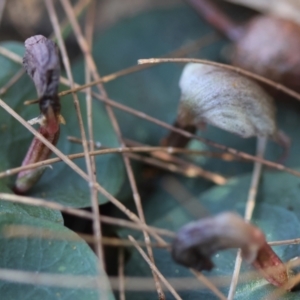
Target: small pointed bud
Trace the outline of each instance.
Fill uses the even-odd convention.
[[[210,270],[215,266],[210,257],[220,250],[235,248],[240,248],[244,259],[248,263],[252,264],[262,275],[267,280],[272,284],[278,286],[284,285],[288,279],[287,269],[286,267],[267,243],[264,234],[255,226],[245,222],[241,217],[233,213],[222,213],[214,217],[207,218],[194,222],[189,223],[180,229],[172,245],[172,257],[178,263],[190,268],[193,268],[199,271],[206,270]]]

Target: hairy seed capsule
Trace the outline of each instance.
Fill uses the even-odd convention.
[[[282,132],[277,129],[275,118],[275,107],[273,99],[257,84],[253,81],[235,72],[218,67],[202,64],[191,63],[186,65],[182,73],[179,83],[181,91],[181,97],[175,126],[184,129],[195,127],[202,127],[204,123],[210,124],[245,138],[254,137],[267,137],[272,139],[288,148],[289,140]],[[166,145],[179,146],[185,146],[181,144],[174,145],[174,141],[178,134],[171,134],[162,142]]]
[[[275,122],[275,107],[272,98],[263,91],[261,87],[249,79],[236,73],[217,67],[201,64],[188,64],[184,69],[181,76],[179,84],[181,91],[181,96],[178,120],[180,124],[197,124],[199,121],[207,123],[236,134],[242,137],[247,138],[254,136],[264,136],[272,137],[276,135],[277,128]]]

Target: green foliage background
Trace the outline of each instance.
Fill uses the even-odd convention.
[[[150,11],[120,22],[103,33],[96,33],[93,54],[102,76],[135,64],[139,58],[159,57],[213,31],[191,9],[182,6],[174,9]],[[47,209],[9,203],[0,200],[0,268],[7,268],[64,274],[96,275],[96,257],[85,242],[79,238],[74,242],[56,239],[50,245],[48,240],[35,237],[9,239],[5,234],[7,225],[27,225],[65,233],[74,238],[75,234],[65,227],[60,212]],[[204,158],[195,162],[205,168],[232,178],[225,186],[215,187],[203,179],[188,179],[178,176],[174,176],[193,196],[192,200],[186,199],[184,207],[168,192],[163,184],[166,174],[148,181],[148,190],[143,190],[145,183],[141,166],[135,165],[136,177],[140,184],[147,224],[176,231],[185,223],[203,216],[204,211],[186,209],[196,201],[208,212],[213,214],[226,210],[236,211],[243,215],[252,171],[252,164],[238,161],[229,163],[210,158]],[[177,64],[162,65],[120,78],[105,85],[110,98],[171,124],[175,119],[180,95],[178,85],[182,65]],[[259,191],[253,222],[263,230],[270,241],[297,238],[299,234],[300,211],[298,207],[300,179],[277,171],[264,170]],[[48,169],[29,195],[45,198],[62,204],[79,208],[91,206],[88,184],[61,162],[53,165],[53,170]],[[4,111],[0,108],[0,169],[4,170],[20,165],[32,138],[31,134]],[[112,194],[126,203],[129,208],[134,209],[121,156],[116,155],[97,156],[97,181]],[[59,294],[59,299],[98,299],[96,291],[80,289],[73,290],[19,285],[1,281],[0,294],[3,299],[54,299]],[[290,136],[293,144],[286,165],[294,168],[299,166],[300,137],[296,129],[300,127],[300,109],[296,102],[276,99],[278,110],[278,126]],[[157,145],[167,131],[153,124],[121,111],[115,110],[124,136],[146,144]],[[34,87],[29,77],[25,76],[4,95],[3,100],[25,119],[30,119],[38,115],[38,106],[24,106],[23,101],[37,97]],[[67,142],[67,136],[79,136],[79,129],[71,97],[64,97],[62,101],[62,113],[68,124],[63,126],[58,148],[66,154],[82,152],[82,146]],[[117,139],[102,103],[95,99],[93,109],[93,120],[96,140],[108,147],[118,147]],[[209,126],[207,130],[198,134],[223,144],[254,154],[255,139],[244,140],[238,137]],[[261,299],[274,289],[264,281],[259,279],[240,284],[235,299]],[[192,276],[189,271],[173,263],[169,254],[164,250],[155,250],[155,260],[158,267],[166,277],[185,277]],[[216,268],[206,276],[226,275],[231,277],[234,265],[235,251],[231,251],[214,255]],[[151,277],[150,269],[137,252],[133,250],[125,268],[127,276]],[[222,51],[229,43],[222,39],[194,54],[194,56],[223,62]],[[0,86],[4,85],[21,67],[0,55]],[[299,254],[299,245],[275,247],[275,251],[285,262]],[[184,299],[216,299],[209,290],[198,290],[179,293]],[[71,66],[77,83],[84,83],[84,65],[81,58]],[[7,41],[1,45],[20,55],[24,52],[23,44]],[[275,160],[280,154],[280,147],[270,142],[265,157]],[[0,192],[10,192],[15,178],[10,177],[0,181]],[[154,293],[128,293],[128,299],[156,299]],[[142,235],[120,228],[117,233],[126,239],[129,233],[141,239]],[[79,93],[83,116],[86,125],[86,113],[84,95]],[[281,299],[298,299],[298,293],[289,293]],[[84,158],[75,161],[85,171]],[[104,270],[100,270],[105,282],[109,285]],[[232,15],[240,15],[244,11],[232,10]],[[99,205],[108,201],[100,195]],[[194,147],[209,149],[199,143]],[[243,266],[242,272],[249,270],[248,266]],[[227,293],[229,287],[224,287],[222,292]],[[120,216],[115,209],[112,214]],[[109,297],[114,297],[110,290]]]

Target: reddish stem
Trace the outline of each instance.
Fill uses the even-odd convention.
[[[244,30],[244,26],[238,24],[233,21],[227,16],[213,3],[209,0],[184,0],[188,4],[201,16],[210,24],[217,29],[220,33],[224,35],[230,40],[234,42],[240,39],[243,34]]]
[[[184,148],[188,143],[190,140],[190,138],[183,136],[175,132],[170,132],[167,137],[163,138],[160,143],[162,147],[163,146],[176,147],[180,147]],[[197,129],[196,126],[190,125],[185,126],[181,126],[178,122],[176,122],[172,125],[175,127],[189,132],[193,134],[195,134]]]
[[[280,287],[287,283],[288,279],[288,274],[287,269],[284,263],[280,259],[270,246],[266,242],[258,252],[256,260],[252,264],[262,275],[266,280],[275,286]]]
[[[55,146],[57,142],[59,137],[60,132],[59,121],[59,113],[55,112],[52,105],[47,105],[49,106],[44,110],[43,119],[44,124],[42,124],[38,131],[50,142]],[[14,192],[18,194],[23,194],[27,192],[39,179],[43,175],[44,166],[33,170],[29,170],[21,171],[18,175],[14,188]],[[22,166],[37,162],[42,161],[46,159],[51,155],[52,151],[43,143],[35,136],[22,163]]]
[[[51,155],[52,151],[37,138],[35,136],[22,163],[22,167],[23,166],[45,160]],[[38,169],[21,171],[18,175],[14,188],[14,192],[17,194],[23,194],[27,192],[39,179],[42,174],[41,169],[37,168]],[[56,133],[52,134],[48,133],[45,127],[40,127],[39,131],[44,137],[54,145],[56,145],[59,137],[60,131],[59,126]]]

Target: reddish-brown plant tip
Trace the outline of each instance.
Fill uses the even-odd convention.
[[[276,286],[282,286],[286,284],[288,280],[287,268],[272,249],[266,242],[264,234],[256,227],[246,222],[235,213],[222,213],[214,217],[202,219],[202,220],[190,223],[181,228],[173,242],[172,247],[172,257],[178,263],[190,268],[193,268],[199,271],[206,270],[211,270],[214,266],[213,262],[211,258],[217,251],[234,248],[240,248],[245,261],[253,265],[262,275],[267,281]]]
[[[37,90],[41,115],[31,123],[36,123],[40,124],[39,133],[54,145],[58,142],[60,127],[60,102],[57,94],[58,90],[60,71],[60,65],[58,51],[55,43],[40,35],[29,38],[25,42],[25,46],[26,50],[23,61],[24,68],[33,81]],[[14,191],[19,194],[24,194],[37,182],[42,175],[45,168],[40,167],[33,170],[21,171],[18,175],[18,177],[14,187]],[[30,147],[22,164],[23,166],[29,164],[41,161],[46,159],[50,156],[51,152],[40,140],[35,137],[32,142]]]
[[[267,243],[265,243],[258,251],[256,260],[252,264],[262,275],[265,279],[275,286],[281,287],[287,283],[288,279],[288,275],[287,268]]]

